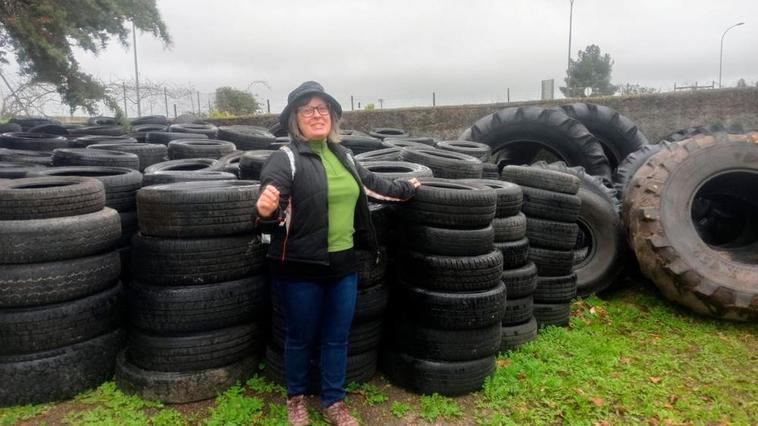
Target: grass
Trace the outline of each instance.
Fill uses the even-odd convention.
[[[448,398],[437,395],[414,395],[392,386],[379,377],[366,384],[349,385],[348,405],[365,424],[480,424],[484,425],[547,424],[597,425],[634,424],[660,425],[671,424],[758,424],[758,329],[755,325],[727,323],[694,316],[662,299],[653,290],[641,285],[615,292],[603,300],[594,297],[574,303],[570,328],[549,328],[541,330],[539,338],[515,351],[499,356],[495,374],[488,379],[481,391],[464,397]],[[285,390],[257,375],[223,392],[214,400],[199,403],[169,406],[123,394],[111,381],[72,400],[60,403],[0,409],[0,426],[19,424],[124,425],[286,425]],[[325,424],[317,411],[318,399],[310,399],[313,424]]]

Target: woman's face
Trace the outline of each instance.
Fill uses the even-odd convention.
[[[297,121],[301,134],[308,140],[321,140],[326,138],[331,130],[331,119],[328,106],[325,100],[317,96],[313,96],[308,103],[297,109]]]

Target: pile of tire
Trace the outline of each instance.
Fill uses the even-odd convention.
[[[196,158],[192,159],[185,159],[164,161],[152,165],[144,169],[143,186],[183,182],[202,181],[233,180],[237,178],[235,174],[223,171],[219,161],[209,158]]]
[[[264,248],[253,230],[251,218],[258,193],[258,184],[253,181],[184,182],[144,187],[137,194],[139,233],[133,239],[133,280],[127,290],[129,306],[130,334],[128,348],[119,353],[116,364],[116,382],[121,389],[147,399],[173,403],[181,403],[208,399],[239,381],[244,381],[257,367],[265,335],[264,321],[267,317],[268,280],[263,267]]]
[[[383,372],[394,384],[425,394],[459,395],[480,389],[486,377],[494,371],[495,359],[501,344],[501,324],[506,302],[506,289],[501,280],[503,269],[503,256],[494,246],[494,230],[491,224],[496,212],[497,196],[496,191],[484,185],[437,178],[421,178],[423,183],[412,200],[400,206],[400,216],[406,222],[394,261],[397,266],[391,289],[390,321],[380,361]]]
[[[502,333],[500,351],[503,352],[515,349],[523,344],[533,340],[537,337],[538,326],[533,314],[533,294],[535,290],[537,277],[537,269],[533,262],[528,260],[529,241],[526,236],[527,226],[526,216],[522,212],[523,193],[520,187],[513,183],[497,180],[473,180],[468,182],[476,183],[492,188],[497,193],[497,205],[495,217],[492,222],[494,233],[494,247],[502,253],[503,261],[503,271],[501,279],[506,288],[506,298],[504,314],[502,320]]]
[[[104,205],[117,211],[119,215],[121,226],[121,236],[118,241],[116,249],[121,257],[121,278],[122,282],[128,282],[130,278],[131,250],[131,238],[137,231],[136,193],[142,186],[143,177],[141,173],[133,169],[117,167],[76,166],[68,167],[52,167],[29,173],[29,176],[68,176],[89,177],[99,180],[104,186],[106,200]]]
[[[758,188],[758,133],[736,134],[717,132],[701,134],[660,146],[656,152],[648,151],[635,156],[635,160],[624,173],[632,178],[624,184],[623,207],[623,220],[628,229],[628,237],[643,274],[654,283],[665,297],[700,314],[735,321],[757,321],[758,316],[758,202],[755,195]]]
[[[119,216],[115,210],[105,207],[106,195],[102,182],[91,178],[50,176],[0,181],[0,342],[0,375],[3,384],[0,388],[0,406],[50,402],[70,398],[81,392],[95,387],[112,377],[117,352],[123,345],[124,333],[121,328],[124,311],[122,285],[119,281],[120,265],[119,254],[114,248],[120,236]]]
[[[348,339],[348,348],[345,384],[368,382],[377,371],[378,351],[384,324],[384,316],[388,301],[389,294],[385,279],[387,268],[387,259],[386,248],[381,247],[379,253],[362,250],[355,250],[358,261],[358,290],[355,311]],[[265,375],[271,380],[283,386],[285,385],[284,351],[286,334],[286,312],[280,301],[275,288],[272,292],[272,316],[271,339],[266,350],[266,364]],[[309,394],[318,394],[320,387],[320,361],[318,344],[310,361],[308,390]]]
[[[571,300],[577,295],[577,277],[573,270],[575,255],[574,250],[579,232],[577,221],[581,207],[581,200],[577,195],[581,182],[578,177],[561,171],[527,166],[506,166],[502,172],[502,179],[521,186],[523,193],[522,211],[526,217],[526,236],[529,241],[528,259],[537,267],[537,283],[533,295],[533,314],[539,327],[551,325],[566,326],[569,322]]]

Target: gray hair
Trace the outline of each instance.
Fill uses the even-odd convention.
[[[297,121],[298,108],[307,104],[315,97],[320,97],[317,95],[305,98],[296,102],[292,109],[292,113],[289,115],[288,126],[288,131],[292,139],[307,140],[302,134],[299,128]],[[327,136],[327,141],[333,143],[341,143],[340,126],[340,119],[329,105],[329,113],[331,121],[331,128],[329,133]]]

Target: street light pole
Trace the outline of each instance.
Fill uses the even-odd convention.
[[[727,28],[723,33],[721,37],[720,50],[719,76],[719,88],[722,88],[722,75],[723,55],[723,48],[724,38],[727,32],[733,28],[737,27],[738,26],[744,25],[744,22],[740,22]]]
[[[572,32],[573,12],[573,8],[574,0],[569,0],[570,2],[570,23],[569,30],[568,49],[568,53],[567,72],[571,71],[570,70],[571,64],[571,52]]]
[[[140,95],[139,76],[137,56],[137,51],[136,32],[134,23],[132,20],[133,45],[134,56],[135,74],[136,91],[137,111],[137,117],[141,117],[141,102]]]

